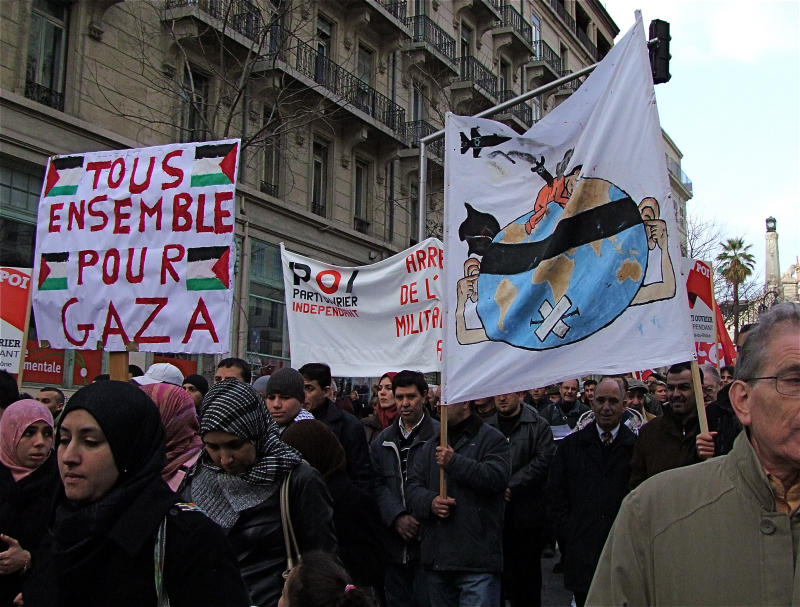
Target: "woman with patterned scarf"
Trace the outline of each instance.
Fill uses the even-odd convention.
[[[320,474],[303,461],[298,452],[281,441],[276,424],[269,416],[260,395],[248,384],[232,379],[216,383],[204,398],[200,415],[200,430],[204,447],[200,458],[187,475],[181,490],[184,498],[195,503],[225,530],[238,558],[240,570],[254,605],[261,607],[274,607],[281,595],[287,562],[280,508],[280,490],[282,482],[288,482],[289,514],[301,553],[315,550],[336,553],[337,545],[332,519],[332,502]]]

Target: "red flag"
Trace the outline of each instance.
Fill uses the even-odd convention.
[[[737,352],[725,327],[725,325],[719,306],[715,306],[717,333],[717,339],[724,355],[724,361],[726,365],[733,365],[737,356]]]

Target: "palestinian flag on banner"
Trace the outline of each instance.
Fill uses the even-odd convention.
[[[61,253],[45,253],[41,255],[41,260],[39,272],[38,287],[39,291],[48,290],[65,290],[68,288],[67,279],[67,264],[69,257],[69,252]]]
[[[188,291],[221,290],[227,290],[230,284],[229,275],[229,267],[230,247],[224,246],[210,247],[189,248],[187,252],[187,263],[186,286]]]
[[[230,185],[234,183],[238,146],[237,142],[221,144],[205,145],[196,147],[191,179],[191,187],[199,187],[219,185]]]
[[[81,156],[70,156],[66,157],[55,158],[51,160],[46,178],[45,189],[44,193],[45,197],[50,197],[76,194],[80,180],[83,174],[83,168],[84,158]]]

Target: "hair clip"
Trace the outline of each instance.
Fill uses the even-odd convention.
[[[349,584],[345,586],[345,594],[347,594],[351,591],[356,589],[355,585]]]

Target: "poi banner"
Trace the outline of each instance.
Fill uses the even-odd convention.
[[[694,350],[684,281],[681,276],[679,241],[641,14],[635,24],[574,94],[521,137],[500,122],[448,115],[446,121],[445,257],[444,402],[452,403],[521,390],[591,373],[617,373],[693,360]]]
[[[717,333],[715,323],[715,304],[711,279],[712,273],[710,265],[702,261],[687,258],[683,258],[684,272],[686,279],[687,294],[689,303],[691,321],[694,338],[698,364],[710,363],[717,364]]]
[[[39,339],[48,341],[48,347],[195,353],[224,353],[229,351],[234,255],[235,188],[240,140],[228,140],[92,153],[50,158],[38,210],[33,302]]]
[[[24,359],[24,355],[28,329],[26,325],[29,300],[29,294],[31,287],[31,268],[0,267],[0,368],[16,376],[19,371],[20,361]]]
[[[296,369],[309,362],[327,362],[334,376],[379,376],[385,372],[409,369],[425,372],[438,371],[441,363],[442,331],[441,293],[443,254],[441,241],[432,238],[389,258],[371,265],[359,267],[340,267],[327,264],[287,251],[282,244],[281,249],[292,366]]]

